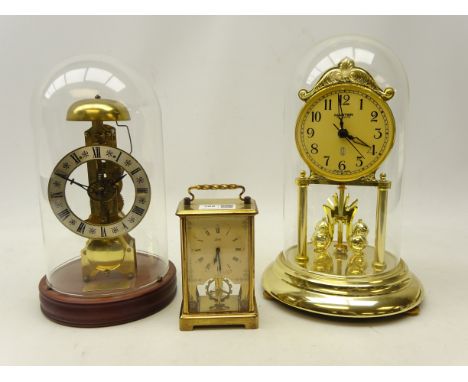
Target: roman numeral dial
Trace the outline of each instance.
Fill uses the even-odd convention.
[[[72,232],[81,236],[92,239],[117,237],[130,231],[142,221],[150,205],[151,195],[151,186],[147,175],[142,165],[133,157],[124,151],[114,147],[102,146],[84,146],[70,152],[61,159],[53,170],[48,185],[48,195],[52,211],[59,221]],[[72,202],[67,198],[86,198],[88,204],[90,200],[104,203],[122,188],[120,187],[134,187],[134,201],[130,200],[126,214],[122,212],[116,220],[108,224],[98,224],[95,220],[89,221],[88,216],[80,216],[71,209]],[[106,168],[106,163],[117,164],[121,169],[121,173],[115,176],[115,171],[107,173],[94,184],[89,185],[86,175],[83,176],[83,171],[74,172],[79,167],[91,161],[98,161],[101,168]],[[78,191],[70,192],[71,187]]]

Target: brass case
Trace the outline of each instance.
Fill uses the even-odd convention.
[[[258,311],[255,296],[254,267],[255,261],[254,250],[254,217],[258,212],[256,204],[254,200],[249,198],[249,203],[244,203],[243,198],[233,199],[193,199],[188,205],[187,198],[179,203],[176,215],[180,217],[181,254],[182,272],[182,288],[183,298],[181,306],[179,324],[180,330],[184,331],[193,330],[194,327],[209,326],[243,326],[248,329],[253,329],[258,328]],[[248,245],[249,276],[248,289],[248,310],[244,312],[221,312],[211,313],[207,312],[199,313],[191,312],[189,308],[189,297],[188,276],[187,223],[192,217],[207,216],[225,216],[229,214],[232,218],[241,217],[248,217],[248,232],[249,236]],[[199,206],[204,204],[234,204],[236,208],[230,209],[215,209],[211,210],[199,209]]]

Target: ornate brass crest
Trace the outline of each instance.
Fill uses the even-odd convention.
[[[313,88],[309,91],[302,89],[298,92],[298,95],[301,100],[306,101],[315,93],[321,89],[328,86],[341,83],[351,83],[363,86],[374,91],[382,98],[386,101],[390,100],[394,96],[395,92],[394,89],[389,87],[382,90],[370,74],[365,70],[356,66],[353,60],[349,58],[345,58],[339,62],[337,67],[332,68],[325,72]]]

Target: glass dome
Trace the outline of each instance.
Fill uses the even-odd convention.
[[[376,176],[383,172],[391,182],[391,189],[388,194],[386,243],[388,251],[394,256],[384,270],[388,270],[397,264],[401,248],[400,217],[401,210],[400,200],[404,153],[404,139],[409,99],[408,83],[405,71],[397,57],[386,47],[374,40],[360,36],[337,37],[324,41],[313,48],[298,66],[296,74],[291,82],[286,99],[284,131],[286,148],[284,213],[285,223],[284,251],[287,252],[297,241],[297,190],[294,180],[302,170],[309,170],[299,154],[295,142],[294,129],[300,110],[305,103],[297,96],[299,89],[311,90],[326,71],[333,67],[337,67],[342,60],[348,58],[353,60],[356,67],[361,67],[371,74],[381,89],[394,88],[395,94],[388,102],[394,117],[396,132],[392,150],[377,171]],[[376,217],[375,207],[376,191],[369,187],[350,187],[346,188],[351,201],[358,199],[358,210],[356,216],[372,226]],[[336,186],[322,186],[309,189],[308,238],[312,235],[315,225],[323,216],[323,205],[336,190]],[[375,230],[370,229],[367,240],[372,244],[375,240]]]
[[[418,281],[408,272],[405,263],[400,260],[401,226],[401,207],[400,198],[403,166],[404,140],[409,99],[408,80],[399,59],[386,47],[372,39],[360,36],[338,36],[322,42],[313,47],[299,64],[286,92],[284,118],[285,166],[284,177],[284,239],[283,252],[264,274],[263,284],[266,292],[283,303],[308,311],[329,315],[356,317],[369,317],[394,314],[411,309],[421,301],[422,292]],[[386,281],[396,273],[405,274],[412,280],[412,298],[402,301],[390,300],[384,292],[381,299],[372,297],[376,292],[365,288],[373,283],[386,291]],[[362,287],[359,296],[353,294],[358,286]]]
[[[144,293],[169,277],[173,282],[172,265],[168,260],[167,245],[163,146],[160,108],[155,93],[137,73],[108,57],[100,56],[84,56],[73,58],[59,65],[34,94],[32,124],[35,132],[41,195],[40,204],[42,219],[44,256],[47,262],[46,283],[49,289],[65,297],[83,299],[90,302],[103,298],[124,299],[128,296]]]

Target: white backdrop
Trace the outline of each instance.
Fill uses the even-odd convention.
[[[465,241],[468,234],[465,148],[468,141],[467,111],[468,25],[467,17],[1,17],[0,22],[0,107],[2,118],[0,224],[3,292],[0,324],[0,364],[433,364],[467,364],[468,316],[466,276],[468,265]],[[134,323],[103,329],[79,329],[64,327],[49,322],[40,314],[37,283],[45,271],[45,263],[37,251],[41,236],[30,110],[32,91],[54,66],[70,56],[95,53],[110,55],[141,72],[158,90],[163,115],[170,259],[177,265],[180,285],[178,220],[174,214],[178,200],[185,196],[187,186],[200,183],[241,183],[258,202],[261,211],[257,219],[257,296],[260,313],[260,330],[231,329],[178,332],[179,292],[173,303],[160,313]],[[418,317],[357,323],[324,319],[296,312],[263,298],[260,283],[262,272],[282,248],[282,145],[284,88],[299,59],[316,41],[342,33],[363,34],[377,39],[396,51],[408,73],[411,102],[406,144],[406,163],[403,188],[404,208],[404,258],[426,287],[426,300]]]

